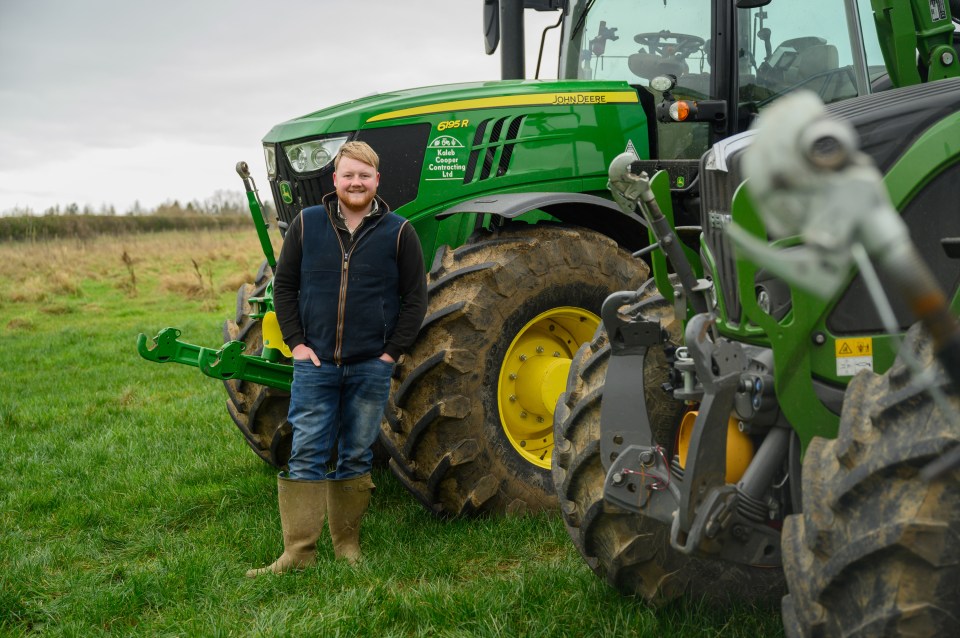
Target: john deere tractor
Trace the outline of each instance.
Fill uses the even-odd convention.
[[[893,89],[824,106],[810,92],[790,96],[759,115],[760,129],[731,137],[706,152],[700,163],[699,251],[691,256],[670,220],[675,198],[668,173],[648,174],[645,164],[624,153],[610,166],[610,189],[625,211],[644,214],[657,245],[653,284],[613,294],[603,304],[600,331],[576,353],[556,415],[554,477],[565,522],[578,549],[596,573],[621,590],[655,605],[687,594],[715,599],[779,600],[788,589],[782,608],[788,635],[823,636],[957,635],[960,628],[960,472],[956,463],[929,470],[960,443],[960,346],[954,317],[960,309],[960,219],[956,205],[960,175],[960,76],[949,5],[943,3],[875,0],[872,7]],[[761,68],[778,57],[775,48],[758,59]],[[910,327],[919,316],[927,328]]]
[[[878,49],[866,50],[856,3],[731,0],[484,0],[487,52],[502,44],[504,81],[394,91],[328,107],[275,126],[262,141],[281,234],[303,207],[317,204],[332,188],[332,157],[346,140],[366,140],[382,159],[381,194],[395,211],[411,220],[421,239],[429,273],[429,311],[414,349],[399,362],[380,438],[396,477],[427,507],[441,515],[520,512],[557,506],[550,470],[554,447],[553,413],[575,354],[599,326],[602,301],[613,291],[638,288],[659,256],[641,257],[651,244],[647,221],[634,212],[622,212],[606,189],[608,164],[626,150],[649,170],[665,169],[664,188],[673,193],[673,214],[682,244],[695,248],[703,179],[699,158],[713,144],[748,127],[753,118],[779,97],[800,88],[816,91],[826,103],[868,94],[883,77]],[[245,166],[240,166],[267,259],[253,283],[239,290],[236,315],[224,324],[225,346],[211,350],[183,342],[173,327],[138,343],[144,358],[193,365],[226,384],[228,411],[250,445],[266,462],[282,468],[290,452],[290,430],[286,417],[292,371],[272,307],[272,255],[256,192]],[[557,81],[523,80],[523,8],[557,11],[561,45]]]

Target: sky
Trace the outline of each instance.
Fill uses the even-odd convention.
[[[270,197],[260,140],[274,124],[344,101],[397,89],[454,82],[496,80],[500,74],[499,56],[484,55],[481,0],[188,0],[0,0],[0,214],[27,207],[35,212],[72,203],[95,210],[112,205],[121,214],[138,204],[146,210],[168,201],[204,201],[219,191],[242,191],[235,162],[247,160],[262,197]],[[528,78],[533,74],[541,29],[558,16],[527,11]],[[546,65],[541,77],[556,77],[556,62]]]

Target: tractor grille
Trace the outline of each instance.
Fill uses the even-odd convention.
[[[415,199],[418,193],[421,172],[430,126],[426,123],[359,131],[351,139],[367,142],[379,154],[381,179],[378,193],[393,210]],[[282,232],[303,208],[320,204],[323,196],[334,191],[332,176],[333,170],[332,164],[314,173],[301,175],[294,172],[278,144],[276,150],[278,176],[270,184]],[[289,183],[294,202],[288,204],[283,201],[280,191],[281,182]]]
[[[504,117],[484,120],[479,123],[474,138],[463,181],[465,184],[505,175],[508,169],[518,134],[525,116]]]
[[[741,180],[739,165],[739,148],[729,152],[726,145],[716,145],[701,159],[701,220],[704,243],[713,257],[716,269],[715,273],[704,273],[712,276],[718,299],[722,300],[727,322],[736,323],[740,321],[742,307],[737,292],[737,275],[733,245],[724,229],[731,219],[731,205],[734,192]]]

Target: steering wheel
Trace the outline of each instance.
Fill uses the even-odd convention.
[[[682,60],[701,49],[705,43],[704,39],[694,35],[672,32],[666,30],[658,32],[639,33],[633,37],[636,43],[648,47],[648,52],[663,57],[670,57],[679,56]]]

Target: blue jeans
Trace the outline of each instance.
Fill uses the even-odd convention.
[[[378,437],[381,419],[389,394],[393,364],[374,358],[365,361],[337,366],[332,362],[324,360],[319,368],[309,360],[295,360],[288,419],[292,428],[292,447],[287,474],[292,478],[307,480],[348,479],[368,473],[372,467],[373,453],[371,447]],[[336,471],[327,471],[338,435],[339,441]]]

